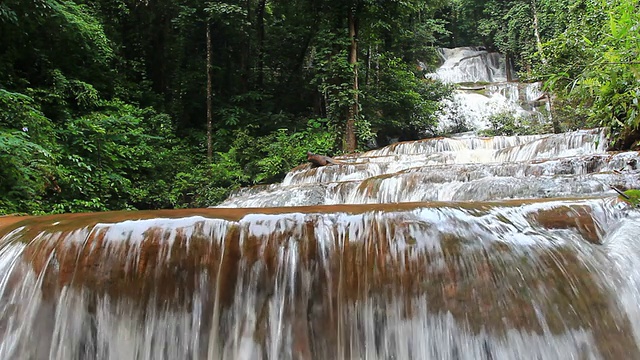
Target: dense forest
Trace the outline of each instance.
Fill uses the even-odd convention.
[[[615,147],[630,148],[638,138],[640,85],[640,11],[638,1],[630,0],[339,0],[227,0],[4,0],[0,5],[0,213],[43,213],[212,206],[237,187],[276,181],[288,170],[304,161],[306,151],[333,155],[365,149],[373,143],[383,144],[391,138],[410,139],[434,133],[440,100],[451,95],[452,87],[424,77],[438,65],[437,48],[476,45],[504,53],[518,71],[521,81],[542,81],[553,100],[552,114],[558,131],[580,127],[604,126],[609,129]]]

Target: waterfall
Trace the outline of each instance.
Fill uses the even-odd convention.
[[[479,47],[462,47],[450,49],[439,49],[439,54],[443,63],[433,74],[427,74],[427,78],[437,79],[446,83],[458,85],[451,99],[443,100],[443,110],[439,116],[438,133],[447,133],[465,130],[479,131],[489,129],[491,125],[489,120],[491,116],[506,113],[513,115],[517,119],[528,118],[534,122],[543,123],[547,122],[547,117],[544,113],[550,111],[548,103],[539,104],[540,99],[544,99],[540,82],[530,83],[507,82],[507,69],[504,55],[496,52],[489,52]],[[515,73],[515,69],[509,69],[511,73]]]
[[[290,172],[281,184],[246,189],[233,195],[219,206],[223,207],[269,207],[420,202],[433,201],[490,201],[518,199],[599,196],[615,194],[610,185],[625,189],[640,188],[640,179],[636,173],[637,152],[609,153],[605,151],[607,144],[603,131],[596,129],[559,134],[481,138],[470,136],[455,138],[440,138],[398,143],[352,157],[339,159],[349,165],[313,168],[302,166]]]
[[[172,212],[114,213],[78,216],[50,216],[19,221],[1,240],[1,358],[58,359],[307,359],[365,358],[438,359],[555,358],[581,354],[589,358],[637,358],[638,309],[637,264],[640,249],[634,239],[640,228],[612,198],[589,199],[484,203],[346,205],[320,208],[206,209]]]
[[[379,149],[339,158],[344,164],[313,168],[306,164],[291,170],[281,183],[241,189],[215,208],[55,215],[32,217],[0,217],[0,359],[164,360],[397,359],[489,360],[506,359],[640,359],[640,212],[618,198],[610,185],[621,189],[640,188],[639,152],[607,152],[607,140],[600,128],[559,134],[483,137],[468,135],[398,143]],[[482,75],[499,80],[503,73],[491,70]]]

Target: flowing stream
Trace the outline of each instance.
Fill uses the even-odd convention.
[[[640,212],[618,199],[610,184],[622,189],[640,187],[637,152],[606,152],[607,141],[599,129],[560,134],[484,138],[470,135],[400,143],[341,159],[345,164],[314,168],[304,164],[292,170],[282,183],[239,190],[216,208],[202,209],[58,215],[0,218],[0,359],[145,359],[216,359],[386,359],[498,360],[503,359],[640,359]]]
[[[541,83],[521,83],[508,80],[505,55],[494,52],[489,52],[482,48],[474,47],[463,47],[451,49],[440,49],[439,54],[443,63],[436,72],[426,76],[451,84],[458,84],[452,98],[444,101],[444,109],[439,117],[438,132],[443,133],[470,130],[477,131],[491,128],[490,116],[506,113],[512,115],[519,122],[526,121],[532,124],[549,122],[549,105],[546,98],[541,90]],[[515,75],[515,69],[510,69],[509,73]]]

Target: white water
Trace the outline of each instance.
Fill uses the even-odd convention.
[[[257,360],[412,359],[472,360],[525,359],[640,359],[640,213],[618,199],[609,184],[623,188],[640,187],[637,152],[607,153],[605,136],[597,129],[564,134],[483,138],[469,135],[396,144],[343,159],[347,164],[315,168],[302,166],[290,172],[282,183],[241,190],[217,208],[148,213],[104,213],[80,217],[73,215],[34,218],[0,231],[0,359],[164,360],[185,359]],[[482,75],[500,80],[499,70]],[[329,206],[290,208],[305,205]]]
[[[297,359],[302,358],[437,359],[563,359],[575,356],[597,359],[639,354],[631,345],[640,331],[638,316],[637,263],[640,250],[631,234],[638,234],[637,220],[626,219],[627,211],[612,200],[593,199],[465,208],[455,205],[429,208],[419,206],[405,210],[349,213],[348,208],[323,214],[294,212],[274,215],[247,214],[239,221],[226,221],[197,216],[165,221],[132,220],[86,227],[72,232],[58,231],[53,225],[25,245],[26,227],[3,238],[0,254],[1,359]],[[549,228],[540,222],[545,213],[565,208],[577,216],[573,227]],[[602,247],[585,242],[586,226],[592,223]],[[198,248],[182,272],[170,264],[180,264],[188,254],[189,244]],[[195,264],[201,264],[199,277],[189,268]],[[148,290],[135,290],[141,279]],[[610,349],[607,344],[618,342],[621,349]],[[539,281],[538,287],[528,288],[529,281]],[[564,313],[573,306],[579,314]],[[239,258],[230,254],[243,248]],[[187,298],[178,296],[188,287]],[[230,282],[231,287],[221,285],[220,280]],[[159,248],[143,245],[157,243]]]
[[[430,201],[493,201],[509,199],[520,199],[614,195],[611,185],[624,189],[640,187],[637,165],[628,165],[638,163],[638,152],[630,152],[610,154],[605,151],[607,143],[603,133],[597,129],[561,134],[483,138],[473,137],[445,138],[399,143],[361,154],[357,157],[345,158],[347,165],[314,168],[303,167],[289,173],[281,184],[242,190],[222,203],[219,207],[273,207],[315,205],[391,203]]]
[[[447,83],[464,85],[455,90],[452,99],[443,100],[444,107],[439,117],[438,133],[449,133],[464,130],[478,131],[491,129],[492,125],[489,120],[491,116],[508,113],[512,115],[519,121],[525,120],[531,122],[543,123],[548,122],[547,116],[540,112],[539,106],[533,104],[543,96],[540,83],[528,83],[507,82],[505,55],[473,47],[464,47],[451,49],[440,49],[439,53],[443,63],[435,72],[426,76]],[[549,111],[549,105],[544,102],[542,109]]]

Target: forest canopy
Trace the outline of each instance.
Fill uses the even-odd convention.
[[[630,0],[531,0],[485,1],[471,0],[389,1],[367,0],[253,0],[231,1],[171,0],[4,0],[0,6],[0,213],[43,213],[212,206],[237,187],[276,181],[305,159],[306,151],[334,155],[384,144],[392,138],[413,139],[435,133],[440,100],[451,95],[452,87],[423,77],[438,65],[437,47],[480,46],[507,54],[524,81],[542,81],[554,98],[554,115],[563,130],[591,126],[608,127],[618,148],[631,147],[638,137],[640,84],[639,4]]]

